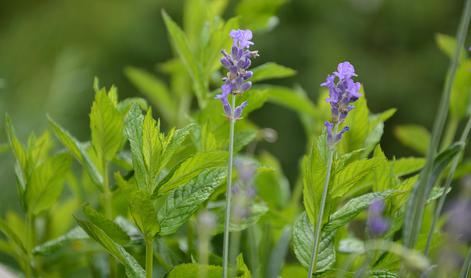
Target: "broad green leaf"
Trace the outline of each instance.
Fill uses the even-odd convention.
[[[195,130],[197,125],[192,123],[182,128],[169,132],[169,134],[173,134],[172,136],[168,135],[166,140],[168,141],[165,149],[162,155],[162,160],[160,168],[165,167],[173,157],[173,156],[178,150],[181,147],[188,135],[192,134]]]
[[[71,162],[70,156],[67,154],[58,154],[38,166],[34,169],[26,190],[26,203],[30,212],[36,215],[52,206],[59,197],[62,191],[64,181],[69,170]]]
[[[277,11],[281,6],[287,2],[287,0],[243,0],[238,3],[236,8],[236,12],[241,18],[241,25],[254,31],[273,28],[277,24],[278,20],[276,16]]]
[[[20,238],[9,226],[9,224],[4,221],[5,220],[0,219],[0,233],[3,233],[9,241],[13,243],[17,248],[20,253],[24,256],[26,256],[27,252],[25,246],[25,244]]]
[[[33,253],[37,255],[44,255],[42,256],[50,255],[56,252],[64,246],[72,242],[79,240],[84,240],[89,238],[88,234],[80,227],[76,227],[64,235],[52,240],[50,240],[37,246],[33,249]]]
[[[131,278],[141,278],[145,277],[145,272],[136,260],[126,251],[124,247],[115,242],[102,230],[98,227],[92,223],[86,220],[76,219],[78,223],[87,234],[96,241],[114,257],[118,261],[124,266],[126,270],[126,274]]]
[[[411,157],[405,157],[407,158],[402,158],[389,162],[392,164],[393,170],[395,175],[399,177],[411,174],[416,172],[420,170],[425,164],[425,159],[421,158]]]
[[[241,100],[238,100],[237,105],[238,105],[244,101],[246,101],[249,103],[245,109],[243,111],[242,117],[247,117],[251,112],[256,110],[262,107],[267,100],[269,96],[269,94],[268,90],[262,89],[258,89],[260,88],[256,87],[252,89],[247,94],[243,94],[240,98],[236,98]]]
[[[304,212],[296,219],[293,230],[293,249],[296,256],[299,261],[304,267],[309,268],[311,263],[312,251],[314,247],[314,230],[306,214]],[[336,255],[334,247],[334,233],[326,234],[322,232],[319,247],[318,260],[317,262],[316,273],[320,273],[330,269],[333,264],[334,264]]]
[[[164,194],[172,190],[177,187],[186,183],[190,180],[198,175],[204,170],[213,167],[219,167],[224,165],[227,161],[227,151],[214,151],[212,152],[199,152],[185,160],[174,168],[160,183],[157,190],[153,193],[159,195]]]
[[[108,96],[104,88],[96,93],[94,102],[91,109],[90,118],[91,142],[92,148],[98,160],[103,163],[106,161],[111,161],[121,148],[124,138],[123,130],[124,122],[124,117],[116,108],[115,100],[111,97],[113,89],[112,87]],[[100,165],[99,169],[104,170],[102,165]]]
[[[456,40],[454,37],[444,34],[440,33],[436,33],[438,34],[435,34],[435,39],[437,44],[441,51],[445,54],[451,59],[453,58],[454,52],[456,48]],[[465,49],[462,49],[460,55],[460,59],[461,61],[467,58],[467,54]]]
[[[269,79],[274,79],[288,77],[292,76],[296,74],[296,71],[292,69],[275,63],[269,62],[253,68],[253,77],[251,78],[252,82],[256,82]]]
[[[175,122],[176,113],[177,109],[176,105],[168,89],[164,83],[159,79],[153,75],[143,70],[137,68],[131,67],[125,68],[125,73],[128,78],[139,90],[142,93],[146,96],[155,107],[157,107],[157,112],[161,113],[162,117],[171,123]]]
[[[375,200],[379,198],[383,199],[388,198],[394,195],[397,191],[391,190],[375,193],[368,193],[354,198],[350,200],[343,206],[334,213],[330,215],[328,223],[322,229],[323,233],[328,233],[333,232],[346,224],[364,210]]]
[[[161,227],[160,234],[162,236],[168,235],[174,233],[182,225],[198,210],[202,203],[208,199],[213,192],[221,183],[225,179],[226,169],[224,168],[212,168],[204,171],[195,178],[191,180],[185,185],[171,191],[166,197],[165,202],[159,210],[158,213],[158,221]]]
[[[369,113],[366,101],[364,94],[354,103],[355,108],[351,111],[346,119],[345,124],[351,129],[344,134],[342,139],[339,145],[344,152],[350,152],[365,147],[365,142],[367,138],[370,131],[369,117]]]
[[[402,125],[398,126],[394,129],[394,133],[397,139],[403,144],[407,146],[421,154],[426,154],[427,152],[430,140],[430,135],[429,131],[422,126],[409,124],[410,125]]]
[[[107,218],[102,214],[97,211],[87,204],[83,206],[82,210],[84,214],[88,219],[89,221],[102,230],[114,241],[119,244],[122,245],[129,243],[130,239],[126,232],[122,230],[120,226],[115,223],[111,220]]]
[[[309,156],[305,157],[302,164],[303,174],[303,197],[304,205],[308,218],[314,226],[317,219],[317,214],[320,206],[320,202],[327,171],[327,149],[326,136],[322,135],[318,137],[316,142],[312,145],[312,149]]]
[[[450,99],[450,113],[453,119],[459,120],[465,117],[466,115],[471,93],[471,78],[470,74],[471,66],[471,61],[467,60],[462,63],[458,68],[456,72],[455,78],[452,89]]]
[[[48,119],[57,138],[79,162],[87,171],[94,183],[101,186],[103,182],[103,178],[98,169],[92,161],[85,148],[81,143],[66,130],[56,122],[52,118],[48,116]]]
[[[264,89],[268,91],[268,101],[291,109],[297,112],[302,114],[306,114],[312,116],[317,116],[316,108],[308,98],[308,97],[301,93],[292,89],[284,87],[276,86],[270,86],[267,85],[263,86],[257,86],[257,88]]]
[[[214,278],[219,278],[223,276],[223,269],[221,266],[209,265],[187,264],[181,264],[176,266],[167,274],[167,278],[183,278],[181,277],[190,278],[196,278],[203,276],[201,277]]]
[[[149,193],[138,190],[135,190],[130,193],[129,199],[130,197],[129,207],[131,215],[135,223],[145,237],[152,238],[160,231],[160,228],[157,216],[157,211]]]
[[[194,55],[189,44],[188,39],[184,32],[181,29],[170,17],[165,11],[162,11],[162,15],[173,46],[186,69],[193,81],[193,83],[200,107],[205,101],[206,95],[206,91],[204,82],[202,79],[202,74],[200,69],[197,63]]]
[[[433,161],[433,165],[430,176],[425,182],[422,177],[420,177],[411,194],[407,202],[404,223],[403,235],[404,239],[407,239],[406,246],[415,246],[421,225],[426,203],[429,196],[436,181],[448,165],[464,148],[464,143],[454,143],[435,157]]]
[[[352,190],[353,187],[369,174],[373,172],[373,171],[376,166],[376,159],[361,159],[363,160],[358,160],[351,163],[333,175],[333,180],[331,181],[330,194],[332,198],[343,197],[347,193]]]
[[[373,183],[372,188],[374,192],[381,192],[395,187],[398,182],[396,177],[394,176],[393,169],[382,150],[378,144],[374,152],[375,163],[373,171],[372,170],[373,176]]]

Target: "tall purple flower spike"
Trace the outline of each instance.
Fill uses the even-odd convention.
[[[248,102],[244,102],[234,109],[234,115],[232,115],[232,108],[228,100],[228,96],[231,94],[238,95],[243,93],[251,88],[252,84],[248,79],[253,76],[253,72],[248,70],[251,64],[251,58],[254,58],[258,56],[258,52],[249,50],[249,47],[254,44],[251,40],[252,38],[252,32],[249,30],[231,30],[230,35],[233,40],[233,44],[231,49],[231,53],[229,55],[224,49],[220,52],[224,55],[221,59],[222,66],[228,70],[227,76],[223,78],[224,83],[221,87],[221,94],[216,95],[216,99],[221,100],[224,110],[225,115],[229,118],[240,119],[243,111]]]
[[[360,82],[354,82],[352,78],[357,76],[354,67],[348,62],[343,62],[338,65],[337,70],[330,75],[328,75],[326,81],[320,85],[329,89],[329,97],[325,100],[331,105],[332,121],[330,122],[324,122],[327,129],[327,137],[329,145],[332,146],[341,140],[343,134],[350,129],[346,127],[337,132],[333,131],[334,126],[340,124],[344,121],[348,114],[354,107],[351,103],[355,102],[361,95],[359,92],[360,88]]]
[[[385,204],[383,199],[377,199],[372,202],[369,208],[368,213],[368,217],[367,224],[368,230],[372,236],[377,237],[382,235],[388,231],[389,227],[389,221],[383,217],[383,212],[385,208]]]

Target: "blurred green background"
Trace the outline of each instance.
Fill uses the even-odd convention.
[[[123,68],[130,65],[156,72],[156,64],[167,60],[172,54],[160,12],[163,7],[177,22],[181,23],[182,0],[80,0],[48,0],[40,1],[24,0],[12,1],[0,0],[0,113],[10,113],[21,139],[34,130],[38,133],[47,127],[46,113],[50,114],[81,140],[88,139],[88,114],[93,95],[92,84],[94,76],[98,76],[103,85],[117,84],[121,97],[140,95],[123,74]],[[411,151],[399,145],[392,135],[393,126],[403,123],[419,123],[431,128],[448,64],[447,58],[436,48],[435,37],[436,32],[454,35],[463,1],[455,0],[446,1],[438,0],[419,1],[403,0],[290,0],[278,11],[277,25],[270,31],[255,34],[254,40],[261,55],[256,64],[272,61],[294,68],[299,72],[295,77],[276,82],[288,86],[302,86],[312,99],[317,99],[319,85],[341,60],[349,60],[356,66],[359,79],[365,87],[369,106],[374,113],[393,107],[399,111],[387,124],[382,145],[389,157],[411,155]],[[251,117],[261,126],[274,128],[280,134],[276,143],[261,146],[278,155],[289,178],[293,181],[296,177],[298,161],[304,150],[305,138],[300,122],[294,112],[269,104]],[[2,154],[0,158],[0,215],[8,208],[16,208],[16,193],[11,154]],[[233,15],[236,2],[232,0],[226,12],[227,17]],[[0,141],[5,142],[6,138],[2,130]]]

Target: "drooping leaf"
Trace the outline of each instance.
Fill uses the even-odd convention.
[[[33,253],[37,255],[43,255],[43,256],[52,254],[64,246],[74,241],[88,239],[89,237],[87,233],[83,229],[79,227],[74,228],[64,235],[52,240],[50,240],[37,246],[33,249]]]
[[[143,70],[137,68],[131,67],[125,68],[125,73],[128,78],[139,90],[140,92],[144,94],[157,109],[157,113],[161,114],[168,122],[173,123],[175,119],[176,115],[177,108],[175,103],[171,96],[169,91],[165,84],[159,79],[153,75]]]
[[[51,207],[61,194],[65,178],[70,166],[71,162],[70,156],[67,154],[58,154],[38,166],[34,169],[26,190],[26,201],[29,211],[35,215]]]
[[[404,125],[398,126],[394,129],[394,133],[397,139],[403,144],[407,146],[421,154],[426,154],[429,145],[430,139],[430,134],[427,129],[421,126],[409,124],[410,125]]]
[[[305,268],[309,268],[311,263],[312,251],[314,247],[314,230],[305,212],[303,213],[296,219],[293,230],[293,241],[292,243],[294,252],[298,260]],[[324,272],[329,269],[334,264],[336,255],[333,241],[334,233],[327,234],[322,232],[319,247],[318,259],[317,262],[316,273]]]
[[[296,74],[296,71],[290,68],[274,63],[269,62],[253,68],[253,76],[251,79],[252,82],[256,82],[271,79],[281,78],[288,77],[292,76]]]
[[[164,236],[174,233],[182,225],[196,212],[203,202],[207,200],[212,193],[221,183],[225,177],[226,172],[226,168],[212,168],[204,171],[195,178],[191,180],[186,184],[171,191],[166,198],[164,205],[158,210],[158,221],[161,227],[160,235]]]
[[[114,257],[118,261],[124,266],[126,270],[126,274],[131,278],[145,278],[145,272],[136,260],[126,251],[124,247],[115,242],[102,230],[98,227],[92,223],[86,220],[76,219],[78,223],[87,234],[96,241]]]
[[[126,232],[121,229],[121,227],[111,220],[107,218],[102,214],[95,210],[89,205],[87,204],[82,207],[82,211],[89,221],[102,230],[114,241],[119,244],[122,245],[129,243],[130,239]]]

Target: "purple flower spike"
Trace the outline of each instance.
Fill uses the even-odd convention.
[[[349,130],[349,127],[344,127],[340,132],[333,134],[334,126],[339,125],[344,121],[348,114],[354,107],[351,103],[357,100],[361,95],[359,92],[361,86],[359,82],[354,82],[352,78],[357,76],[354,67],[348,62],[343,62],[338,65],[337,70],[332,74],[327,76],[326,81],[320,84],[322,87],[326,87],[329,91],[329,96],[326,100],[331,106],[332,121],[327,124],[326,122],[328,142],[330,146],[334,146],[342,137],[343,133]]]
[[[389,221],[383,217],[383,212],[385,208],[385,204],[383,199],[375,199],[371,204],[368,211],[368,217],[367,224],[368,230],[372,236],[377,237],[381,236],[388,231],[389,227]]]
[[[248,80],[253,76],[253,72],[248,70],[251,64],[251,59],[258,56],[258,52],[249,50],[249,47],[254,44],[252,41],[252,32],[249,30],[231,30],[230,35],[233,40],[233,44],[231,48],[230,54],[223,50],[220,52],[224,55],[221,59],[221,65],[228,70],[227,76],[223,78],[224,83],[221,87],[221,94],[216,95],[216,99],[220,99],[222,102],[226,116],[227,116],[236,120],[241,118],[242,111],[247,104],[246,101],[239,106],[234,108],[234,115],[231,115],[232,108],[229,104],[228,99],[229,94],[239,95],[247,91],[252,87],[252,83]]]

